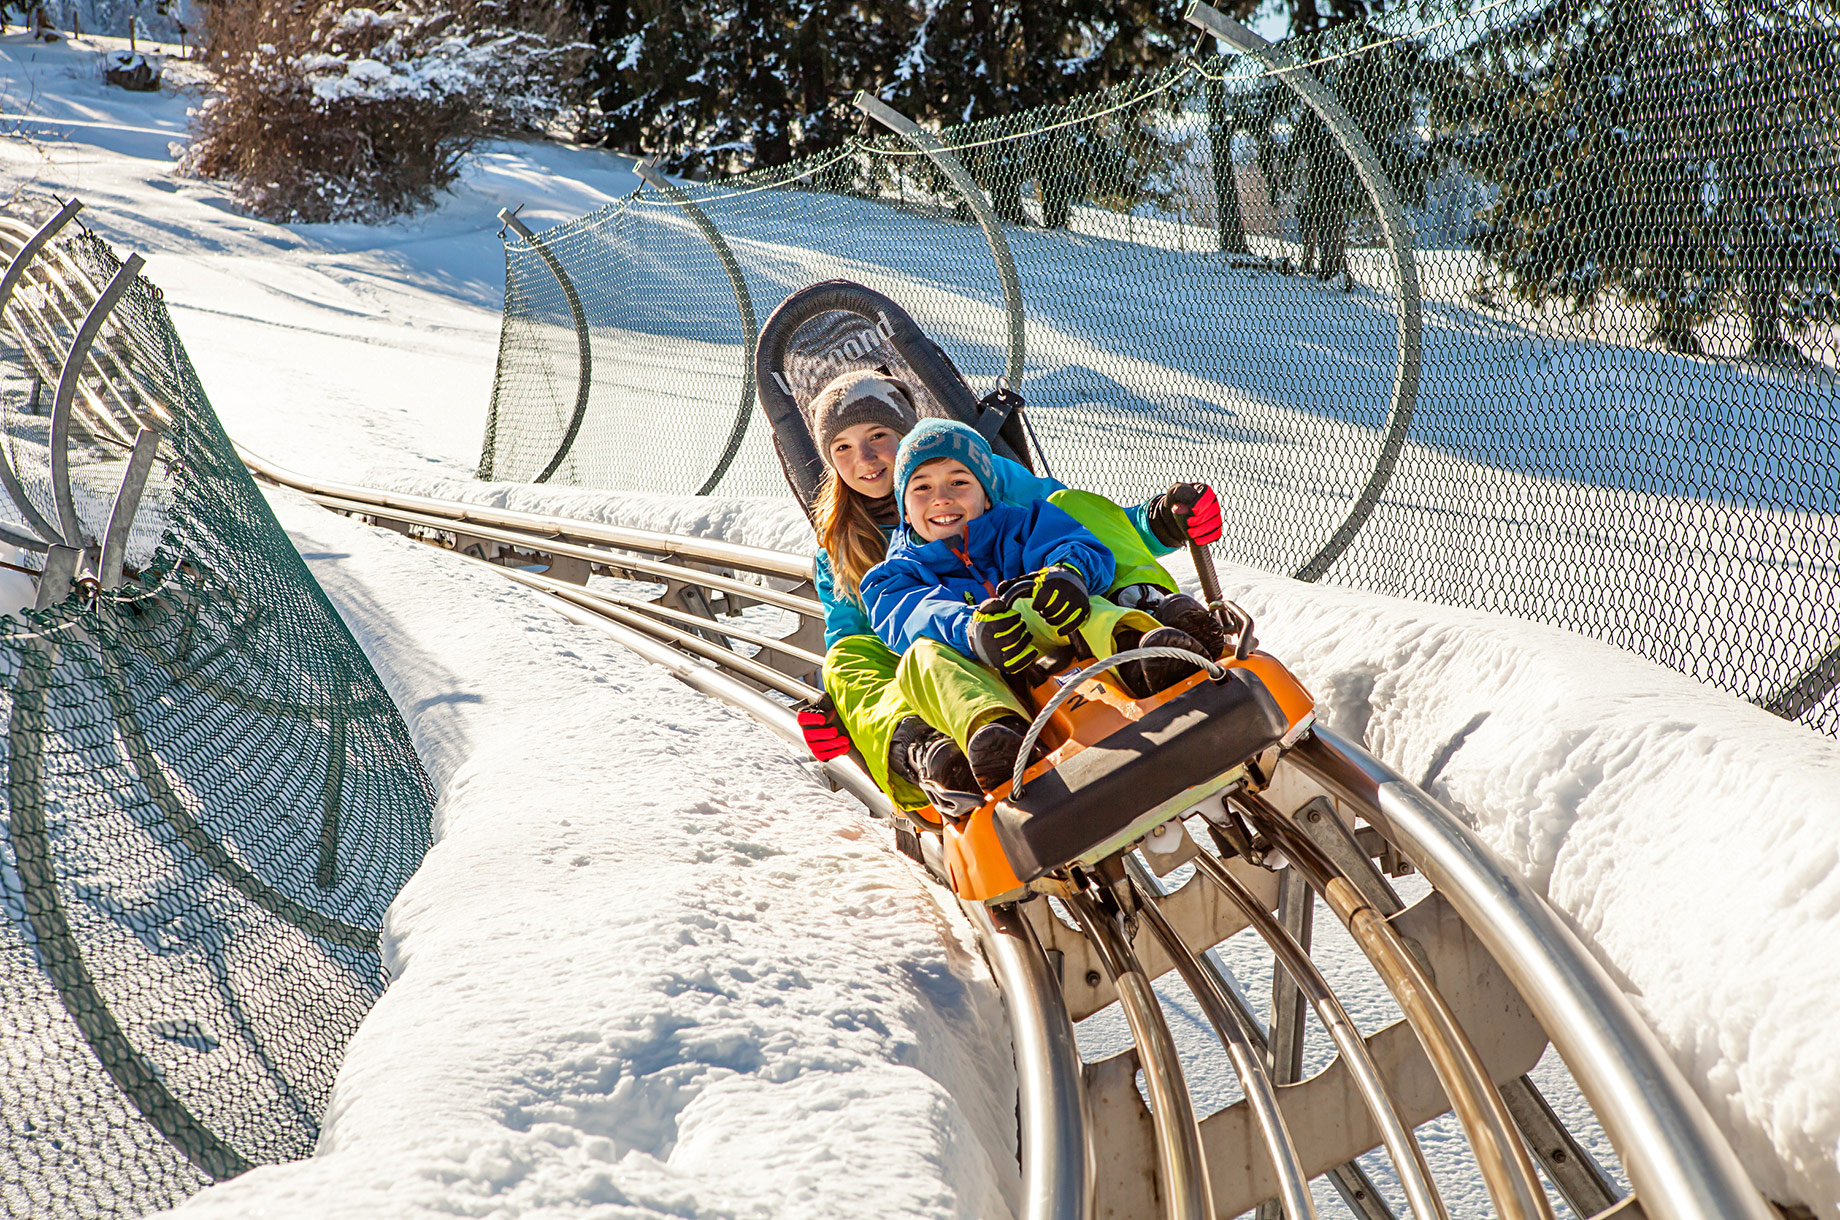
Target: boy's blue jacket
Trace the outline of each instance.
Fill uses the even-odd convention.
[[[1092,534],[1062,510],[1040,499],[1022,507],[999,503],[970,522],[964,537],[923,543],[905,529],[895,531],[888,557],[864,576],[862,598],[877,635],[896,652],[904,652],[924,636],[973,656],[967,637],[975,605],[992,595],[1001,582],[1061,562],[1078,569],[1090,589],[1108,589],[1116,566],[1109,550]]]
[[[847,636],[875,632],[863,605],[842,588],[836,577],[827,552],[820,548],[816,557],[815,589],[825,613],[824,647],[828,649]],[[990,491],[993,504],[1024,506],[1064,489],[1065,485],[1049,477],[1034,474],[1019,463],[1001,456],[994,456],[995,485]],[[1128,515],[1153,554],[1160,556],[1170,553],[1172,549],[1155,537],[1149,527],[1144,504],[1127,509]],[[1089,573],[1082,570],[1093,592],[1102,593],[1106,586],[1094,584]],[[892,535],[894,526],[885,531]]]

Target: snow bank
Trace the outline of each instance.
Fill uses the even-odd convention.
[[[1002,1004],[963,923],[855,805],[818,787],[776,737],[550,610],[502,577],[278,494],[276,510],[389,685],[440,793],[436,845],[391,910],[384,950],[394,981],[350,1045],[315,1158],[256,1171],[205,1191],[178,1210],[197,1216],[663,1215],[1004,1217],[1017,1205],[1013,1068]]]
[[[804,554],[814,554],[817,542],[810,524],[792,497],[687,496],[639,492],[612,492],[581,488],[469,480],[402,470],[378,470],[368,485],[387,490],[523,512],[552,515],[582,521],[727,541]]]
[[[1840,857],[1840,744],[1620,650],[1570,633],[1480,612],[1417,604],[1226,568],[1222,585],[1255,616],[1262,645],[1292,666],[1315,693],[1326,722],[1353,736],[1470,820],[1487,842],[1548,898],[1606,963],[1668,1047],[1766,1194],[1840,1217],[1840,1058],[1830,1052],[1840,1035]]]

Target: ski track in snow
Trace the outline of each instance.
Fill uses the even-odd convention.
[[[181,1210],[222,1215],[1005,1215],[1015,1205],[1013,1076],[1001,1006],[962,921],[853,805],[821,790],[772,735],[544,609],[533,595],[419,547],[276,495],[277,511],[398,699],[440,794],[436,846],[391,911],[387,947],[395,982],[358,1032],[342,1070],[318,1156],[208,1189]],[[1224,582],[1259,618],[1261,640],[1312,685],[1327,719],[1457,809],[1559,908],[1635,997],[1766,1191],[1840,1218],[1840,1003],[1840,746],[1616,649],[1547,627],[1227,569]],[[539,144],[487,147],[438,211],[383,226],[272,226],[236,215],[215,184],[173,179],[163,136],[49,127],[0,144],[0,191],[81,196],[87,222],[124,252],[143,251],[217,410],[239,442],[285,465],[327,477],[808,552],[812,535],[789,501],[625,495],[471,482],[491,386],[503,270],[495,210],[518,201],[537,230],[630,193],[637,181],[617,157]],[[0,90],[8,107],[183,132],[185,95],[126,96],[102,87],[92,43],[46,47],[0,37]],[[1456,1216],[1484,1215],[1487,1205],[1448,1126],[1421,1131]],[[1264,1007],[1269,965],[1237,939],[1221,950],[1256,1007]],[[1353,971],[1349,997],[1364,1028],[1391,1017],[1385,997]],[[1237,1095],[1214,1054],[1196,1084],[1206,1111]],[[1118,1044],[1102,1013],[1080,1030],[1089,1055]],[[1319,917],[1332,974],[1356,959]],[[1177,1034],[1199,1069],[1204,1039],[1180,1021]]]

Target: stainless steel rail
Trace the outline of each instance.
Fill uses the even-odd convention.
[[[456,524],[520,531],[536,541],[550,540],[618,549],[627,548],[796,580],[810,580],[814,573],[812,559],[765,548],[495,508],[488,506],[367,488],[337,481],[315,479],[290,471],[238,446],[238,455],[257,476],[321,500],[329,498],[347,501],[366,514],[389,516],[388,509],[444,518]]]
[[[1115,923],[1116,917],[1084,892],[1073,891],[1064,898],[1095,950],[1119,997],[1120,1004],[1137,1048],[1156,1133],[1158,1178],[1166,1220],[1212,1220],[1213,1209],[1207,1169],[1192,1104],[1173,1041],[1148,978],[1131,950],[1129,937]]]
[[[1490,951],[1540,1021],[1620,1155],[1642,1207],[1653,1220],[1772,1220],[1774,1213],[1752,1183],[1696,1093],[1625,996],[1571,930],[1528,885],[1517,877],[1454,815],[1355,744],[1322,727],[1290,757],[1323,786],[1370,809],[1376,828],[1413,861]]]
[[[1315,1220],[1317,1214],[1305,1174],[1266,1065],[1255,1046],[1254,1034],[1229,998],[1221,978],[1203,969],[1197,955],[1185,944],[1155,902],[1153,894],[1139,884],[1139,912],[1173,963],[1224,1045],[1263,1134],[1267,1154],[1277,1171],[1284,1211],[1289,1220]]]
[[[1253,813],[1257,827],[1272,837],[1341,921],[1392,994],[1429,1059],[1472,1146],[1481,1175],[1498,1214],[1508,1220],[1553,1220],[1553,1213],[1525,1147],[1477,1049],[1436,984],[1400,934],[1346,874],[1261,798],[1237,797]]]
[[[1238,907],[1274,953],[1278,963],[1305,994],[1350,1069],[1394,1163],[1413,1215],[1424,1220],[1448,1220],[1448,1213],[1413,1133],[1400,1119],[1360,1032],[1308,955],[1290,934],[1216,858],[1201,850],[1195,857],[1196,867]]]

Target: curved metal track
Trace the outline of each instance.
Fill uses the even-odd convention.
[[[1412,1128],[1451,1111],[1469,1139],[1497,1215],[1546,1220],[1555,1193],[1580,1216],[1766,1220],[1773,1215],[1673,1063],[1591,956],[1547,906],[1503,867],[1459,820],[1354,744],[1319,726],[1283,756],[1258,759],[1249,782],[1153,832],[1132,851],[1051,884],[1064,915],[1039,898],[1003,907],[966,906],[1009,1006],[1017,1058],[1024,1215],[1033,1220],[1097,1216],[1228,1217],[1258,1207],[1261,1220],[1314,1215],[1308,1182],[1324,1175],[1362,1220],[1389,1220],[1395,1214],[1353,1158],[1384,1147],[1413,1215],[1441,1220],[1447,1213]],[[459,551],[555,598],[561,613],[606,633],[700,690],[736,705],[796,746],[803,745],[787,700],[816,695],[818,609],[805,556],[313,481],[244,455],[257,474],[326,504]],[[1245,1099],[1199,1119],[1150,981],[1174,969],[1186,982],[1241,1080]],[[1311,892],[1345,925],[1395,999],[1405,1019],[1363,1034],[1308,955]],[[1559,1052],[1621,1157],[1637,1196],[1623,1199],[1525,1077],[1550,1043]],[[1204,950],[1247,928],[1270,946],[1278,966],[1273,1028],[1264,1029]],[[1132,1051],[1083,1065],[1071,1024],[1118,1001],[1136,1037]],[[1292,1019],[1308,1003],[1338,1052],[1329,1067],[1300,1081]],[[819,770],[883,817],[894,812],[860,767],[841,759]],[[799,624],[788,636],[725,621],[762,604]],[[663,585],[658,601],[587,585],[598,574]],[[1408,908],[1387,877],[1420,870],[1434,891]],[[1161,880],[1186,864],[1187,881],[1166,891]]]

